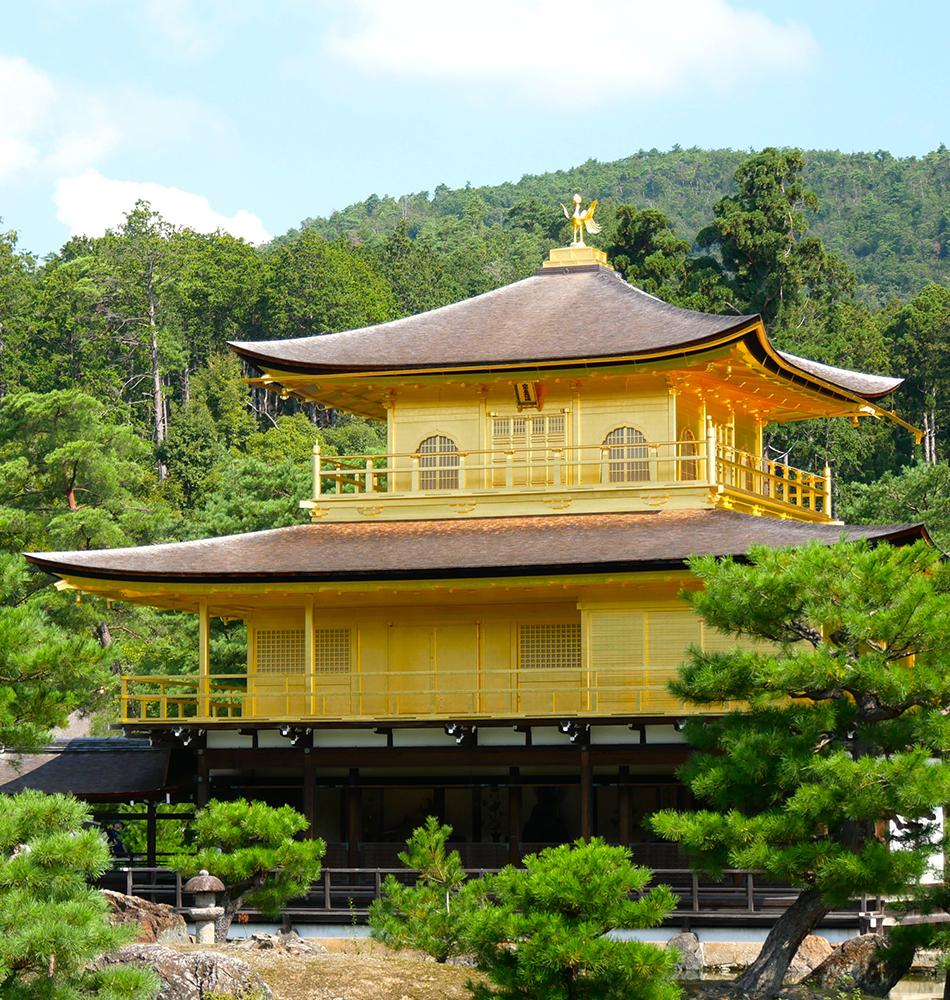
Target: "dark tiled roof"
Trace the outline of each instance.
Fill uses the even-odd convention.
[[[70,793],[87,797],[122,797],[159,792],[165,784],[169,751],[152,748],[147,740],[117,739],[78,739],[58,741],[46,748],[46,752],[13,758],[6,755],[0,759],[0,793],[11,794],[28,789],[36,789],[48,793]]]
[[[230,346],[249,359],[303,366],[307,370],[377,370],[428,367],[480,367],[505,364],[626,356],[699,343],[747,326],[755,316],[721,316],[694,312],[672,306],[632,286],[607,268],[596,266],[549,270],[490,292],[453,304],[395,321],[341,333],[279,341],[235,342]]]
[[[231,343],[232,349],[255,365],[308,374],[454,368],[481,370],[515,365],[623,358],[699,349],[756,324],[758,316],[725,316],[695,312],[670,305],[627,283],[610,269],[598,266],[543,269],[531,277],[464,301],[394,321],[335,334],[283,340]],[[783,360],[794,369],[866,398],[878,398],[890,392],[903,381],[835,368],[780,353]]]
[[[903,382],[903,378],[896,378],[872,375],[835,367],[795,356],[784,352],[778,352],[783,359],[794,366],[827,382],[844,387],[855,394],[870,399],[882,397],[893,391]]]
[[[54,574],[120,579],[201,580],[217,581],[442,578],[622,571],[680,564],[692,554],[743,555],[755,542],[777,547],[802,545],[812,539],[831,544],[842,537],[899,541],[927,537],[922,525],[846,526],[784,520],[715,509],[660,512],[530,516],[441,520],[306,524],[260,532],[179,543],[124,549],[28,554],[30,561]]]

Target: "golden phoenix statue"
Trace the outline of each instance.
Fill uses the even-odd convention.
[[[601,227],[593,218],[597,202],[596,198],[585,212],[580,209],[581,198],[580,194],[575,194],[573,200],[575,207],[572,215],[566,206],[560,203],[565,215],[572,223],[572,238],[571,247],[585,247],[583,236],[584,228],[591,234],[596,234],[601,231]]]

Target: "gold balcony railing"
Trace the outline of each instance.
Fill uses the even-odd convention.
[[[665,685],[672,671],[541,668],[528,670],[435,671],[359,672],[334,676],[331,682],[326,674],[171,676],[125,676],[122,680],[122,722],[230,721],[369,720],[376,722],[409,718],[459,720],[545,718],[558,720],[578,714],[605,716],[683,714],[684,704],[669,694]]]
[[[505,448],[490,450],[451,450],[365,455],[323,456],[318,443],[313,449],[313,496],[303,506],[314,506],[357,494],[364,503],[383,501],[388,497],[458,497],[508,492],[526,494],[547,489],[571,492],[620,489],[643,491],[680,487],[709,488],[751,503],[762,502],[831,518],[831,475],[827,467],[819,474],[719,443],[712,427],[706,439],[633,443]]]

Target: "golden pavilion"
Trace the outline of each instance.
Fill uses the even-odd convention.
[[[174,749],[177,786],[199,801],[243,795],[296,805],[329,845],[327,863],[354,867],[392,864],[405,837],[430,812],[450,823],[466,864],[492,868],[541,845],[594,834],[631,846],[638,861],[662,867],[676,857],[676,845],[656,844],[641,820],[657,808],[689,802],[673,773],[688,752],[678,729],[686,708],[664,688],[691,642],[709,649],[732,643],[695,618],[677,594],[695,584],[685,560],[699,552],[742,557],[752,543],[782,546],[860,537],[897,543],[922,536],[920,526],[845,526],[834,519],[830,471],[797,469],[764,454],[765,425],[818,418],[894,418],[881,403],[901,382],[795,358],[771,345],[760,317],[706,315],[671,306],[625,282],[589,247],[558,249],[532,277],[469,300],[378,326],[310,338],[232,344],[268,390],[386,423],[386,454],[313,456],[313,488],[297,526],[243,535],[127,549],[30,554],[30,560],[78,591],[199,616],[200,650],[193,677],[123,677],[122,725],[127,733]],[[246,674],[216,674],[210,651],[209,623],[215,616],[247,623]]]

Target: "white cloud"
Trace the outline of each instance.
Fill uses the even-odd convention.
[[[6,181],[20,171],[34,166],[40,158],[40,153],[34,137],[48,124],[55,100],[55,88],[48,76],[35,68],[26,60],[20,57],[0,57],[0,181]]]
[[[366,71],[416,78],[508,85],[536,99],[581,106],[600,104],[621,97],[677,92],[697,83],[720,90],[741,81],[753,87],[761,77],[800,71],[816,59],[819,47],[807,26],[778,24],[762,13],[716,0],[588,0],[580,17],[576,0],[481,0],[476,4],[447,4],[442,0],[350,0],[359,14],[355,29],[331,31],[328,40],[331,51]]]
[[[205,197],[152,183],[113,180],[104,177],[90,168],[80,176],[59,179],[54,196],[58,220],[69,226],[71,235],[100,236],[107,230],[122,225],[125,214],[133,209],[137,200],[146,200],[168,223],[202,232],[213,232],[220,229],[256,244],[271,239],[258,217],[244,210],[238,211],[234,216],[226,217],[214,211]]]
[[[66,175],[76,175],[103,162],[119,148],[147,145],[155,151],[188,139],[198,126],[206,131],[216,129],[217,123],[190,99],[159,97],[146,91],[124,88],[96,93],[55,78],[20,57],[0,56],[0,182],[9,182],[28,174],[50,180]]]

